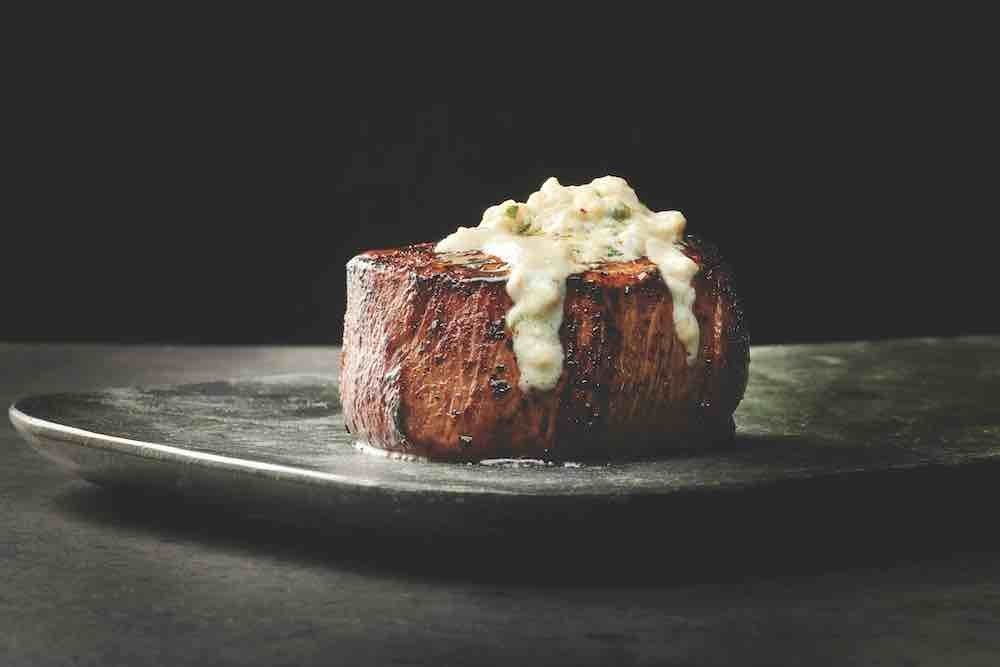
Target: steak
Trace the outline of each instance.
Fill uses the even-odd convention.
[[[671,295],[654,264],[647,259],[606,264],[568,278],[560,338],[565,355],[562,374],[555,389],[523,391],[505,315],[512,304],[504,286],[508,268],[497,258],[478,252],[453,256],[435,253],[431,244],[364,252],[347,264],[347,296],[340,389],[347,427],[361,442],[390,452],[447,461],[473,461],[492,458],[532,458],[548,460],[618,460],[688,451],[730,438],[734,429],[733,415],[747,383],[749,342],[744,315],[733,288],[732,273],[713,245],[688,234],[681,249],[701,267],[691,283],[697,293],[693,311],[701,329],[699,352],[692,365],[674,331]]]

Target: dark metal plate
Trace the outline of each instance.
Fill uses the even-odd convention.
[[[611,519],[637,509],[668,514],[678,498],[721,494],[738,504],[741,491],[800,480],[929,467],[950,467],[1000,460],[1000,352],[995,339],[925,340],[754,348],[749,389],[737,415],[738,437],[723,449],[650,461],[608,465],[499,463],[491,465],[425,463],[390,460],[359,452],[344,429],[335,377],[277,376],[168,387],[110,389],[91,393],[39,396],[20,400],[9,410],[13,424],[38,450],[93,482],[176,491],[259,507],[284,507],[297,512],[315,510],[335,521],[469,531],[521,522]]]

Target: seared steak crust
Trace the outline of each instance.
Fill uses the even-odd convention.
[[[488,255],[463,255],[464,265],[435,253],[431,244],[366,252],[352,259],[347,266],[348,295],[340,387],[347,426],[358,439],[381,449],[442,460],[464,461],[488,458],[521,457],[555,460],[622,459],[681,451],[731,436],[732,415],[744,392],[748,370],[748,335],[741,306],[733,290],[732,275],[713,245],[689,236],[684,239],[684,252],[702,267],[693,280],[697,298],[693,309],[701,329],[699,356],[691,367],[673,328],[671,296],[655,265],[647,259],[610,264],[569,278],[560,337],[565,353],[564,369],[555,390],[523,392],[518,386],[519,371],[504,318],[512,303],[505,289],[505,266]]]

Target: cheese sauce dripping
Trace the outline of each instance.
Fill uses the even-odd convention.
[[[679,245],[687,221],[679,211],[652,212],[638,200],[637,195],[624,179],[606,175],[586,185],[562,186],[556,178],[550,178],[523,203],[508,200],[487,209],[478,227],[462,227],[435,245],[436,252],[482,251],[500,258],[511,267],[506,288],[514,304],[505,317],[513,336],[513,348],[520,372],[520,389],[545,391],[554,388],[562,372],[564,353],[559,339],[567,277],[610,261],[621,262],[646,257],[656,264],[672,296],[674,329],[686,352],[688,364],[694,363],[699,346],[699,327],[692,310],[696,294],[690,282],[700,267],[682,252]]]

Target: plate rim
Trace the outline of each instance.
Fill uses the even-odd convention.
[[[320,486],[333,483],[339,486],[360,489],[390,489],[396,493],[417,493],[427,491],[423,485],[402,481],[389,486],[363,478],[223,455],[98,433],[29,415],[17,406],[39,395],[21,398],[8,407],[8,416],[17,433],[34,448],[40,449],[34,438],[44,438],[65,444],[110,452],[154,462],[181,464],[195,464],[200,467],[232,472],[236,471],[279,481]],[[497,489],[466,490],[458,491],[438,488],[437,492],[461,494],[478,493],[486,495],[526,495]]]

